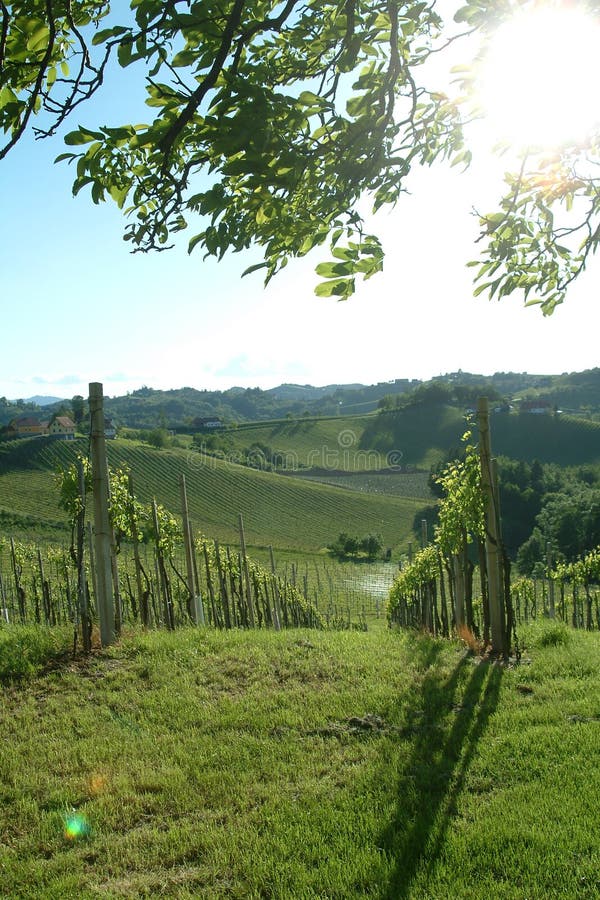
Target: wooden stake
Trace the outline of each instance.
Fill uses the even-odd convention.
[[[255,624],[255,611],[253,599],[253,594],[250,579],[246,548],[244,527],[242,514],[239,514],[239,524],[240,540],[243,564],[244,576],[245,583],[249,625],[252,628]]]
[[[272,545],[269,545],[269,552],[272,576],[273,590],[274,612],[273,621],[276,632],[281,630],[281,616],[279,588]]]
[[[109,491],[104,426],[103,391],[101,383],[89,383],[89,401],[91,424],[91,453],[94,508],[94,525],[96,560],[96,591],[101,643],[103,647],[112,644],[115,640],[115,619],[111,559],[111,530],[108,511]]]
[[[546,544],[546,558],[548,573],[549,601],[549,618],[554,619],[555,617],[555,589],[554,580],[551,578],[550,574],[552,567],[552,556],[551,543],[549,540]]]
[[[77,602],[82,632],[82,644],[84,653],[88,654],[91,650],[91,624],[88,605],[85,578],[84,553],[85,541],[85,507],[86,495],[84,470],[82,460],[77,458],[78,488],[80,500],[80,511],[77,517],[76,558],[77,572]]]
[[[88,595],[88,600],[93,599],[97,606],[97,591],[96,568],[95,564],[94,541],[93,530],[91,522],[88,521],[87,528],[88,548],[88,552],[90,567],[90,575],[92,588],[91,595]]]
[[[163,551],[161,547],[161,535],[157,504],[155,498],[153,498],[152,508],[155,533],[155,541],[156,557],[160,579],[160,584],[163,595],[165,615],[165,620],[167,627],[172,630],[175,629],[174,610],[170,584],[166,568]]]
[[[129,525],[132,537],[138,606],[143,626],[148,628],[149,620],[148,591],[144,591],[142,580],[142,569],[139,551],[138,529],[135,514],[135,499],[133,478],[130,472],[128,479],[128,487],[129,497],[128,501],[129,511]]]
[[[200,598],[195,590],[193,556],[193,542],[191,525],[189,515],[185,475],[182,473],[180,477],[180,484],[182,511],[184,542],[186,561],[186,581],[189,594],[188,611],[191,619],[194,624],[204,624]]]
[[[500,526],[497,489],[495,490],[492,464],[488,401],[486,397],[479,398],[477,416],[480,440],[479,445],[482,490],[484,495],[486,536],[485,540],[488,581],[488,592],[490,627],[492,652],[503,657],[508,656],[508,643],[506,633],[502,569],[502,560],[500,550]]]

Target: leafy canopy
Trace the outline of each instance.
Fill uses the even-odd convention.
[[[103,86],[109,66],[141,69],[150,117],[146,123],[77,128],[64,136],[71,150],[57,157],[74,164],[74,193],[88,189],[95,204],[111,197],[129,218],[124,233],[135,252],[168,248],[177,232],[191,226],[190,251],[197,247],[216,257],[258,245],[264,261],[246,271],[264,267],[267,281],[292,258],[329,241],[332,259],[319,265],[318,295],[346,298],[354,291],[356,276],[368,278],[382,268],[383,252],[377,236],[366,233],[360,200],[368,195],[375,210],[398,199],[411,166],[446,159],[469,165],[470,153],[464,144],[463,121],[470,111],[424,83],[423,64],[457,38],[476,31],[485,36],[515,8],[508,0],[471,0],[454,15],[458,26],[443,22],[434,2],[377,0],[131,0],[130,7],[105,0],[0,1],[0,130],[5,136],[0,159],[31,129],[38,138],[51,136]],[[598,243],[600,197],[595,169],[577,167],[583,148],[568,145],[547,158],[524,159],[520,173],[507,175],[507,193],[496,212],[481,217],[483,250],[477,265],[478,290],[500,297],[518,290],[551,313]],[[565,226],[554,219],[554,206],[574,208],[576,221]],[[460,75],[468,96],[477,63]],[[596,142],[584,148],[587,160],[597,157]]]

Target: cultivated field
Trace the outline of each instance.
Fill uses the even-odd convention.
[[[185,474],[192,521],[198,531],[225,542],[238,542],[238,515],[243,514],[248,544],[318,551],[335,539],[341,530],[362,535],[371,532],[382,534],[387,547],[404,547],[411,538],[413,521],[424,504],[420,498],[362,494],[272,473],[254,470],[188,450],[156,450],[135,442],[118,440],[108,443],[109,464],[114,467],[125,466],[132,471],[136,494],[146,503],[154,498],[176,514],[180,507],[179,474]],[[10,518],[29,517],[25,530],[35,521],[53,525],[64,523],[65,516],[58,506],[58,494],[54,481],[54,471],[74,460],[76,452],[87,452],[87,442],[51,442],[35,439],[0,447],[0,511],[4,511],[4,533],[10,533]]]

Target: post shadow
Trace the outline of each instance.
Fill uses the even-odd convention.
[[[403,736],[413,738],[412,749],[395,782],[397,797],[395,814],[379,839],[379,846],[394,860],[389,882],[379,895],[385,900],[400,900],[408,896],[417,872],[424,866],[431,871],[442,851],[447,831],[456,812],[457,801],[463,789],[467,772],[490,717],[497,706],[502,675],[501,667],[484,660],[475,665],[463,656],[445,683],[440,684],[435,671],[426,674],[422,687],[408,713],[406,727],[402,730]],[[458,692],[460,677],[466,666],[472,666],[473,670],[463,692]],[[445,721],[451,710],[456,715],[451,725]]]

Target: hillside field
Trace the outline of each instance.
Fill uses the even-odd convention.
[[[442,405],[420,405],[378,414],[246,424],[223,432],[234,456],[255,443],[263,444],[271,448],[281,461],[283,468],[291,469],[296,465],[358,473],[398,465],[427,471],[452,449],[459,447],[467,422],[465,411],[455,406]],[[490,414],[493,453],[529,462],[534,460],[566,466],[600,462],[600,422],[566,415],[538,415],[511,413]],[[471,426],[476,440],[476,424]]]
[[[341,530],[362,535],[371,532],[382,533],[386,546],[395,548],[410,541],[413,521],[423,505],[423,499],[366,494],[247,468],[186,450],[156,450],[134,442],[117,440],[107,443],[109,462],[112,467],[127,466],[132,472],[136,493],[144,503],[155,498],[176,514],[180,511],[179,476],[185,474],[192,521],[195,528],[208,536],[225,542],[238,543],[238,514],[243,515],[247,541],[251,545],[318,551],[334,540]],[[33,439],[0,446],[0,512],[4,512],[5,521],[16,514],[38,522],[55,525],[65,521],[65,515],[59,508],[54,476],[57,469],[73,460],[77,452],[87,453],[87,441],[61,442]]]

